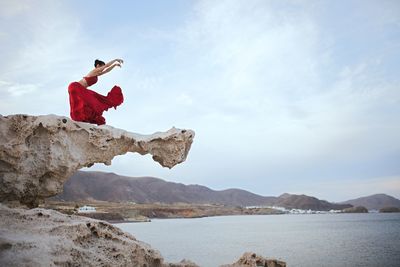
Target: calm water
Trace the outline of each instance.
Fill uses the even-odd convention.
[[[202,266],[217,266],[236,261],[238,257],[247,251],[255,252],[264,256],[278,258],[287,262],[289,266],[400,266],[400,213],[395,214],[325,214],[303,215],[230,216],[193,219],[174,219],[154,220],[150,223],[135,223],[117,224],[121,229],[134,235],[137,239],[149,243],[153,248],[158,249],[168,262],[177,262],[184,258],[189,259]]]

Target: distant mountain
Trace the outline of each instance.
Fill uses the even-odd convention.
[[[203,204],[221,204],[231,206],[253,206],[272,205],[291,208],[319,210],[342,209],[351,207],[351,205],[336,204],[305,195],[298,195],[284,194],[278,197],[268,197],[262,196],[240,189],[230,189],[219,191],[213,190],[207,187],[199,185],[186,185],[179,183],[168,182],[158,178],[148,177],[142,177],[138,178],[122,176],[112,173],[78,171],[65,183],[63,192],[52,199],[68,201],[89,200],[97,200],[115,202],[125,202],[129,201],[139,203],[180,203]]]
[[[388,195],[384,194],[374,194],[376,195],[372,195],[342,202],[344,204],[350,204],[354,206],[363,206],[367,208],[369,210],[378,210],[385,207],[395,207],[400,208],[400,200]]]
[[[83,200],[98,200],[116,202],[123,202],[130,201],[138,203],[180,203],[209,204],[211,203],[237,206],[267,205],[275,200],[275,197],[265,197],[251,193],[247,191],[238,189],[229,189],[220,191],[216,191],[201,185],[186,185],[178,183],[168,182],[161,179],[150,177],[146,177],[136,178],[117,175],[113,173],[95,172],[88,172],[78,171],[65,183],[63,193],[53,198],[60,200],[70,201]]]
[[[346,204],[339,204],[331,203],[327,201],[317,199],[317,198],[305,195],[297,195],[285,193],[280,196],[275,200],[274,205],[284,207],[290,209],[294,208],[295,209],[302,209],[309,210],[307,209],[323,211],[336,210],[340,210],[352,207],[352,205]]]

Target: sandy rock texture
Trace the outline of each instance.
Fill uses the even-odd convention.
[[[108,126],[96,126],[91,124],[74,122],[67,118],[53,115],[41,116],[16,115],[0,116],[0,202],[8,205],[0,204],[0,266],[114,266],[157,267],[197,267],[195,263],[185,260],[178,263],[165,263],[160,253],[141,241],[136,240],[133,236],[106,222],[80,216],[63,214],[53,210],[39,208],[33,209],[9,208],[15,204],[24,204],[31,208],[37,206],[40,200],[60,193],[66,180],[79,169],[97,163],[111,164],[113,157],[130,152],[136,152],[143,155],[148,153],[163,166],[171,168],[186,159],[194,137],[194,131],[173,128],[167,132],[150,135],[139,135]],[[244,255],[236,264],[226,266],[285,266],[274,260],[268,260],[250,253]]]
[[[232,264],[223,265],[220,267],[286,267],[286,263],[282,261],[274,259],[268,259],[250,252],[247,252],[242,255],[238,261]]]
[[[98,126],[92,124],[73,121],[66,117],[53,115],[33,116],[18,114],[19,115],[0,116],[0,202],[18,202],[35,208],[42,199],[55,195],[61,192],[65,181],[79,169],[83,167],[88,167],[96,163],[103,163],[110,166],[112,158],[118,155],[122,155],[128,152],[136,152],[142,155],[151,154],[153,159],[165,167],[171,168],[186,159],[195,135],[193,131],[173,128],[165,132],[158,132],[151,135],[142,135],[111,127],[106,125]]]
[[[10,208],[0,203],[0,266],[102,266],[163,267],[198,267],[198,265],[188,260],[183,260],[178,263],[166,263],[160,253],[152,248],[146,243],[136,240],[133,236],[106,222],[80,216],[64,214],[53,210],[38,208],[32,209]],[[286,267],[286,263],[275,259],[267,259],[252,253],[245,253],[236,263],[224,265],[221,267]]]
[[[131,235],[108,223],[80,216],[66,215],[53,210],[35,208],[30,210],[18,209],[11,209],[0,203],[0,266],[119,266],[192,267],[198,266],[188,260],[180,263],[165,263],[159,252],[153,249],[147,244],[137,240]]]

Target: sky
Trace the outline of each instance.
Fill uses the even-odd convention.
[[[118,57],[125,60],[123,67],[99,78],[99,82],[90,88],[104,95],[116,84],[122,87],[125,99],[121,106],[104,114],[108,125],[137,133],[146,134],[167,130],[173,126],[194,130],[196,135],[187,161],[171,169],[163,168],[147,156],[130,153],[114,158],[111,166],[96,164],[88,170],[104,171],[129,176],[152,176],[179,183],[204,185],[216,190],[239,188],[267,196],[277,196],[283,193],[305,194],[336,202],[382,192],[400,199],[400,1],[307,1],[247,0],[193,1],[178,0],[122,1],[0,0],[0,115],[20,114],[69,116],[68,83],[79,80],[92,69],[94,60],[98,58],[106,62]]]

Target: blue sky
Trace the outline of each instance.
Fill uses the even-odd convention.
[[[170,170],[162,168],[149,157],[130,154],[115,158],[111,166],[97,164],[89,169],[113,172],[130,176],[153,176],[180,183],[205,185],[214,189],[240,188],[264,195],[278,195],[285,192],[307,194],[332,201],[339,201],[375,193],[388,193],[400,199],[400,5],[398,1],[265,1],[261,0],[197,1],[21,1],[1,0],[0,5],[0,102],[0,115],[20,113],[69,115],[67,85],[88,73],[96,57],[106,61],[116,58],[124,58],[124,66],[101,78],[92,89],[105,95],[115,83],[122,87],[126,99],[122,106],[105,114],[108,125],[144,134],[167,130],[173,126],[196,130],[196,137],[186,162]]]

